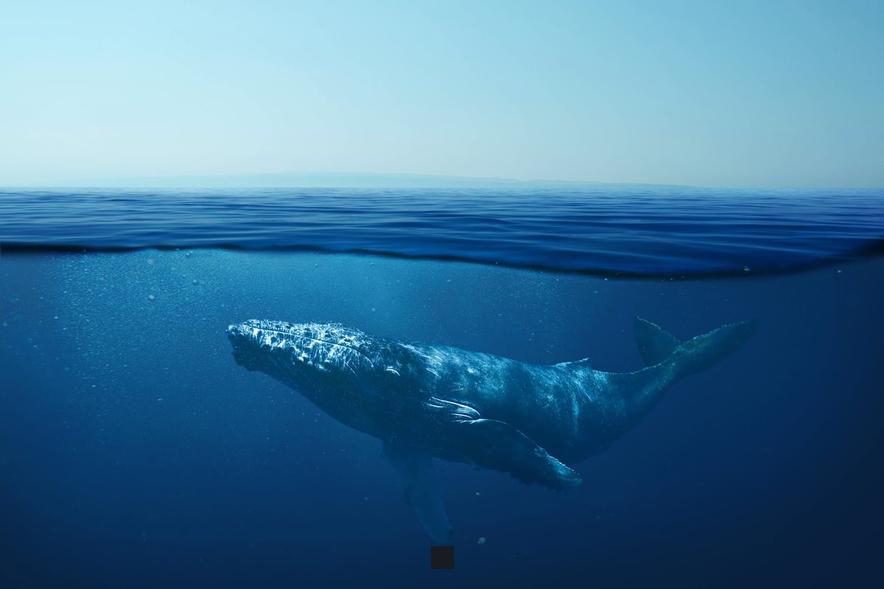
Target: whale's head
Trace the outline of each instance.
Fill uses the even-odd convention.
[[[249,370],[263,372],[306,393],[312,390],[331,387],[339,391],[351,391],[368,387],[375,389],[386,385],[393,375],[398,376],[403,354],[407,354],[408,350],[379,338],[369,336],[359,330],[332,323],[294,323],[264,320],[251,320],[228,326],[227,332],[236,362]]]

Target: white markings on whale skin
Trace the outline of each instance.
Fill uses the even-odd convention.
[[[369,339],[363,332],[336,324],[326,324],[314,323],[294,324],[280,321],[250,320],[238,325],[231,325],[228,329],[230,335],[244,337],[262,349],[290,351],[293,360],[316,368],[323,371],[336,367],[356,373],[356,366],[365,363],[373,367],[372,359],[359,350]]]
[[[447,358],[443,353],[433,347],[420,347],[407,344],[398,344],[402,347],[412,352],[423,360],[423,365],[424,369],[436,378],[440,378],[440,372]]]
[[[449,418],[454,421],[474,421],[480,418],[479,412],[474,408],[468,405],[450,400],[443,399],[433,396],[426,401],[426,406],[431,409],[443,411],[447,413]]]

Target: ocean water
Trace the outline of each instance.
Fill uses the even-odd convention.
[[[884,310],[883,197],[875,192],[798,194],[621,189],[612,193],[598,192],[415,192],[274,191],[191,193],[127,191],[4,191],[0,200],[0,587],[438,587],[835,585],[879,582],[884,482]],[[583,476],[582,486],[562,492],[522,483],[503,473],[437,460],[437,474],[454,529],[455,570],[429,569],[429,540],[403,497],[402,486],[376,440],[333,420],[292,389],[235,363],[225,331],[229,324],[253,318],[338,322],[392,339],[452,345],[542,365],[589,357],[597,369],[629,372],[643,366],[632,335],[635,316],[648,318],[684,339],[737,320],[757,320],[757,334],[722,363],[674,385],[646,417],[604,452],[573,465]]]
[[[597,188],[516,190],[296,189],[226,190],[0,190],[0,237],[8,249],[59,248],[69,249],[114,250],[150,247],[220,247],[236,249],[361,253],[412,258],[459,260],[514,267],[603,275],[649,277],[776,273],[800,270],[856,254],[881,253],[884,224],[881,190],[717,190],[677,187],[601,186]]]

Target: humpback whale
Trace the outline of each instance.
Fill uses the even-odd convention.
[[[332,417],[383,442],[385,452],[403,479],[406,497],[429,536],[436,543],[451,543],[452,529],[432,471],[433,458],[462,462],[509,473],[518,480],[557,489],[574,487],[582,481],[573,464],[606,448],[619,436],[635,425],[672,383],[711,366],[738,348],[755,330],[752,321],[725,325],[705,334],[683,341],[651,322],[636,317],[634,327],[636,342],[646,367],[629,373],[606,372],[592,368],[588,359],[549,365],[537,365],[449,346],[408,343],[374,336],[339,324],[251,320],[229,326],[227,332],[236,362],[250,371],[261,371],[298,391]]]

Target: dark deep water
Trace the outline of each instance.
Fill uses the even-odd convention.
[[[824,261],[803,272],[728,277],[628,279],[455,262],[323,253],[182,248],[112,252],[2,249],[0,265],[0,587],[372,587],[703,586],[880,584],[884,386],[884,257]],[[564,493],[524,485],[503,474],[440,462],[439,471],[458,547],[456,571],[428,569],[428,542],[376,440],[344,427],[274,380],[235,365],[225,333],[227,324],[251,318],[341,322],[381,336],[449,345],[543,364],[588,357],[599,369],[629,371],[642,366],[631,332],[636,314],[687,338],[733,320],[758,319],[758,334],[719,366],[676,384],[640,425],[602,454],[576,465],[585,483]],[[756,260],[775,270],[774,224],[754,230],[764,244]],[[870,214],[851,225],[873,235],[876,216]],[[703,262],[737,263],[712,247]],[[47,230],[42,245],[63,245]],[[829,247],[807,232],[803,243]],[[808,246],[806,260],[819,261],[820,252]],[[0,234],[0,242],[37,244]],[[853,232],[846,216],[839,237]]]

